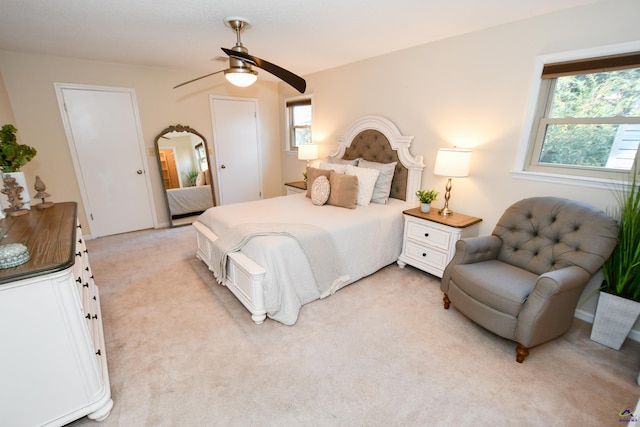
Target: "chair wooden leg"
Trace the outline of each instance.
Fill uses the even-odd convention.
[[[519,363],[523,363],[525,359],[528,355],[530,350],[519,343],[518,342],[516,349],[516,361]]]
[[[443,301],[444,305],[444,309],[449,309],[450,305],[450,301],[447,295],[448,294],[444,294]]]

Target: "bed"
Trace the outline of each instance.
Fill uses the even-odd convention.
[[[316,204],[304,193],[216,207],[207,210],[193,223],[197,237],[196,257],[207,265],[218,282],[228,288],[249,311],[254,322],[259,325],[268,317],[287,325],[295,324],[302,306],[313,301],[330,296],[340,289],[396,261],[402,250],[403,220],[402,211],[416,205],[415,192],[419,187],[424,166],[422,156],[411,156],[409,149],[413,136],[403,136],[392,122],[381,116],[366,116],[354,122],[339,140],[337,151],[330,156],[336,164],[363,159],[366,166],[395,164],[388,199],[374,203],[363,203],[351,208],[333,204]],[[338,188],[333,180],[345,178],[331,171],[332,193]],[[360,185],[365,182],[360,176]]]
[[[186,214],[203,212],[213,206],[211,186],[209,185],[200,185],[191,187],[168,189],[166,192],[170,211],[172,216],[184,215]]]

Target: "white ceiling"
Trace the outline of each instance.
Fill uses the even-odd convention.
[[[304,75],[440,39],[577,6],[594,3],[600,0],[263,0],[0,0],[0,49],[116,62],[193,70],[195,75],[225,68],[225,64],[211,61],[216,56],[224,55],[220,47],[233,47],[236,35],[222,22],[228,15],[249,18],[253,25],[242,34],[242,41],[251,54],[279,65],[299,75]]]

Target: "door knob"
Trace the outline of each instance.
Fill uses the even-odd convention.
[[[139,174],[139,175],[143,173],[143,171],[139,169],[138,171],[137,169],[137,174]]]
[[[225,164],[221,165],[221,169],[225,169],[227,167],[224,165]]]

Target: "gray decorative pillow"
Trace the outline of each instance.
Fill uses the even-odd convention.
[[[349,165],[358,166],[358,164],[361,159],[359,158],[352,160],[346,160],[339,158],[331,156],[328,156],[328,163],[345,165]]]
[[[316,178],[312,185],[311,190],[311,199],[313,204],[320,206],[324,205],[327,201],[329,197],[330,193],[330,185],[329,180],[326,176],[322,175]]]
[[[397,162],[387,163],[383,163],[371,162],[363,159],[362,158],[357,166],[365,168],[376,169],[380,171],[380,173],[377,179],[371,200],[372,203],[382,204],[386,204],[388,201],[395,169]]]

